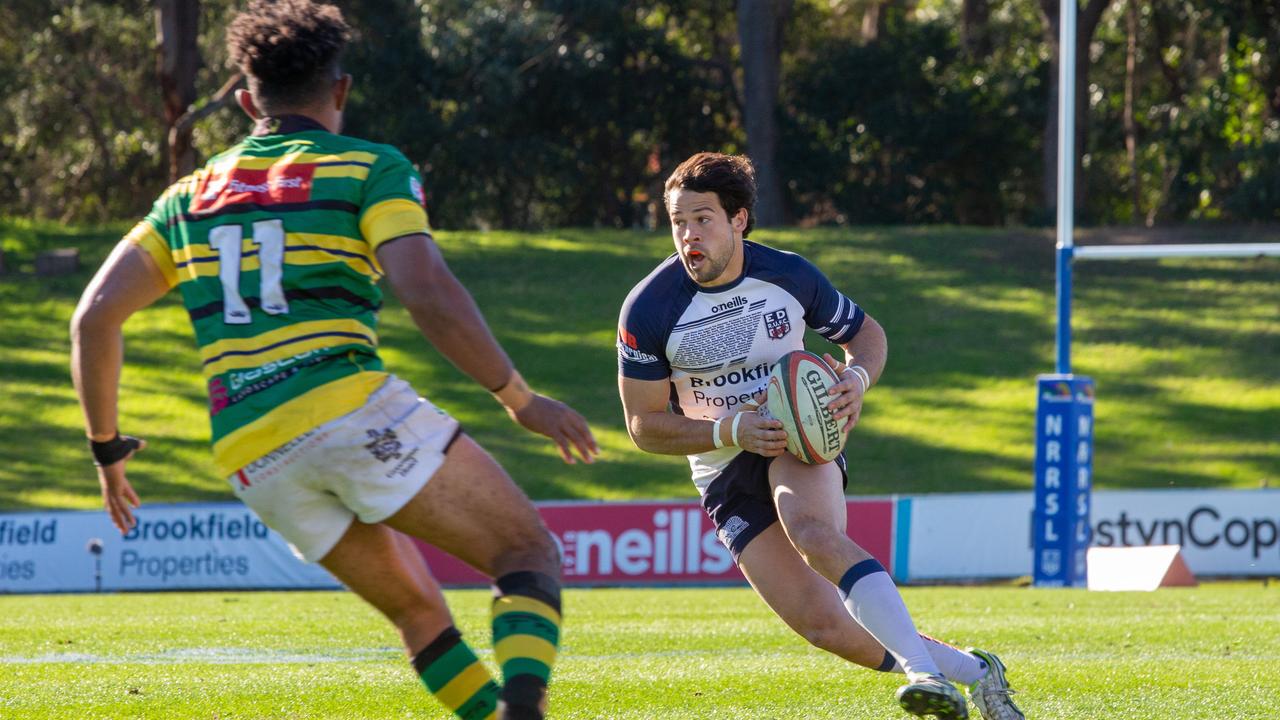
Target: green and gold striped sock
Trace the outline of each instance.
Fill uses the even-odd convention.
[[[425,648],[413,657],[412,664],[427,689],[457,717],[466,720],[496,720],[499,689],[486,668],[467,644],[462,641],[460,632],[451,625]]]
[[[496,579],[498,594],[493,605],[493,637],[495,658],[501,668],[504,680],[502,698],[511,712],[518,711],[520,717],[542,717],[536,713],[545,691],[557,653],[561,620],[560,585],[555,578],[537,572],[515,572]]]

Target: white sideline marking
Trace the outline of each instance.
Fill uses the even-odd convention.
[[[404,661],[402,649],[388,647],[312,652],[269,651],[238,648],[178,648],[158,653],[115,656],[106,656],[87,653],[49,653],[37,656],[0,656],[0,666],[41,664],[170,665],[198,663],[237,665],[248,664],[300,664]],[[820,652],[807,647],[762,651],[745,648],[709,648],[643,652],[589,654],[561,653],[561,661],[604,661],[678,657],[743,655],[758,658],[805,655]],[[1225,656],[1215,652],[1143,652],[1145,662],[1179,661],[1208,661],[1225,660],[1264,663],[1280,662],[1280,655],[1273,653],[1231,653]],[[1058,661],[1104,662],[1114,658],[1110,653],[1047,653],[1036,657],[1038,662],[1050,660]],[[474,648],[479,657],[488,657],[493,653],[490,648]]]
[[[398,648],[360,649],[320,652],[271,651],[239,648],[178,648],[158,653],[112,656],[108,656],[85,653],[49,653],[37,656],[0,656],[0,665],[9,664],[124,664],[163,665],[189,663],[229,664],[299,664],[357,662],[381,662],[390,659],[403,659],[403,652]]]
[[[172,665],[188,663],[225,664],[231,665],[252,664],[300,664],[381,662],[404,660],[403,650],[396,648],[360,649],[313,652],[272,651],[238,648],[176,648],[165,652],[115,656],[84,653],[48,653],[36,656],[0,656],[0,665],[57,664],[103,664]],[[771,656],[795,655],[810,652],[808,648],[762,652],[745,648],[720,650],[711,648],[627,653],[609,653],[593,655],[562,653],[562,659],[595,660],[619,660],[712,655],[719,657],[730,655]],[[487,657],[493,653],[490,648],[473,648],[478,656]]]

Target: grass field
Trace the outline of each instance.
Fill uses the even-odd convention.
[[[396,646],[390,628],[350,594],[319,592],[0,597],[0,717],[8,719],[176,719],[445,718],[445,712],[421,690]],[[1255,584],[1218,584],[1137,594],[1015,588],[910,588],[903,592],[922,630],[948,641],[993,649],[1008,663],[1021,708],[1034,720],[1274,719],[1280,684],[1280,588]],[[565,596],[566,620],[561,660],[556,668],[552,717],[563,719],[782,720],[904,718],[891,697],[901,678],[858,669],[809,646],[783,626],[745,587],[683,590],[569,590]],[[459,627],[493,668],[488,646],[487,592],[455,591],[448,593]]]
[[[760,240],[810,256],[888,329],[891,361],[850,442],[851,494],[1028,489],[1031,484],[1034,375],[1053,370],[1053,252],[1048,233],[934,227],[759,231]],[[1096,378],[1098,391],[1095,481],[1098,487],[1253,487],[1280,479],[1280,259],[1090,263],[1077,267],[1075,370]],[[389,298],[380,336],[387,365],[458,417],[535,498],[666,498],[693,494],[683,458],[647,456],[633,449],[622,426],[613,345],[618,308],[629,288],[671,250],[662,233],[572,230],[533,234],[440,233],[440,241],[454,270],[471,289],[503,342],[534,386],[573,403],[592,421],[606,455],[595,467],[563,466],[549,445],[516,429],[484,393],[421,341],[403,309]],[[125,226],[83,229],[0,220],[0,245],[16,272],[0,279],[0,508],[93,508],[98,502],[67,370],[67,323],[81,288]],[[209,460],[204,392],[186,316],[173,295],[126,326],[128,367],[123,376],[122,428],[153,443],[129,468],[137,489],[150,502],[224,499],[227,495]],[[35,251],[58,246],[82,247],[86,268],[76,276],[47,280],[29,274]]]

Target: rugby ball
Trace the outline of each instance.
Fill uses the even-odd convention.
[[[832,398],[827,392],[840,380],[823,359],[812,353],[801,350],[787,353],[771,367],[767,390],[766,407],[769,415],[781,422],[788,437],[788,451],[807,464],[821,464],[830,462],[841,454],[848,435],[840,430],[840,421],[834,419],[828,405]]]

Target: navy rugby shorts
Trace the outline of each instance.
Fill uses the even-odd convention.
[[[728,464],[708,486],[701,500],[702,507],[714,524],[718,539],[731,553],[736,564],[741,553],[752,540],[779,519],[773,499],[768,477],[769,468],[774,458],[743,451]],[[843,486],[847,488],[848,478],[845,458],[842,454],[834,461],[840,470]]]

